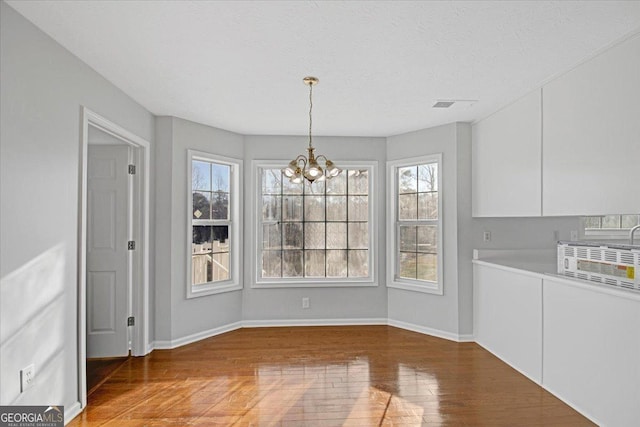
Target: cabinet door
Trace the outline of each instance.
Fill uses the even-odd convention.
[[[637,327],[640,323],[640,299],[624,298],[566,284],[544,278],[543,303],[544,308],[543,333],[543,386],[598,424],[612,426],[637,426],[640,419],[640,370],[638,362],[640,358],[640,335]]]
[[[486,266],[474,265],[474,336],[476,342],[537,383],[542,383],[542,279]]]
[[[541,90],[536,90],[516,102],[474,125],[472,131],[473,217],[506,217],[541,216]]]
[[[640,191],[637,186],[640,181],[640,35],[637,35],[592,59],[543,87],[543,215],[591,215],[625,213],[636,213],[640,211]]]

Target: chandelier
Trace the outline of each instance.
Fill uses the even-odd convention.
[[[312,110],[313,106],[312,97],[312,92],[313,86],[319,82],[319,79],[315,77],[304,77],[303,83],[309,86],[309,135],[308,156],[299,155],[288,164],[289,165],[281,170],[285,176],[289,178],[290,182],[297,184],[303,182],[303,178],[307,179],[311,184],[315,181],[320,182],[334,177],[340,174],[341,170],[335,166],[333,162],[322,155],[315,156],[312,144]],[[324,169],[320,166],[319,161],[324,162]]]

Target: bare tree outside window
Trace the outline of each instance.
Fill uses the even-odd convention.
[[[640,223],[640,214],[620,214],[614,215],[594,216],[582,217],[582,225],[584,228],[584,236],[594,238],[605,238],[626,240],[630,229]]]
[[[397,168],[397,178],[398,210],[397,214],[398,246],[398,277],[412,280],[436,282],[438,275],[437,267],[438,263],[438,216],[439,195],[438,186],[438,163],[428,163]]]
[[[369,171],[346,169],[339,176],[323,182],[293,184],[284,177],[279,169],[261,169],[261,208],[260,261],[259,278],[269,279],[278,278],[365,278],[370,276],[369,255],[369,211]]]
[[[598,216],[584,217],[585,224],[585,228],[592,229],[618,229],[627,230],[639,224],[640,222],[640,214],[632,214],[628,215],[614,215]]]

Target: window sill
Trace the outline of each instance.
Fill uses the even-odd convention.
[[[286,288],[337,288],[360,287],[377,287],[379,283],[372,281],[360,281],[338,282],[325,281],[305,282],[296,281],[286,282],[281,281],[275,282],[260,282],[252,284],[250,288],[257,289]]]
[[[391,280],[387,285],[388,288],[400,289],[408,291],[424,293],[438,295],[443,295],[443,289],[436,284],[430,285],[424,284],[420,284],[404,282],[400,282],[396,280]]]
[[[613,240],[621,242],[629,242],[629,235],[630,229],[586,229],[582,235],[583,240]]]
[[[190,299],[205,296],[235,291],[244,289],[243,288],[242,284],[234,283],[227,283],[223,284],[203,285],[197,285],[195,290],[193,286],[187,290],[187,299]]]

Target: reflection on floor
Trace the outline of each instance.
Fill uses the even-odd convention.
[[[106,425],[121,426],[224,426],[239,425],[315,426],[450,425],[454,426],[539,425],[583,426],[592,425],[587,419],[474,343],[457,343],[387,326],[346,326],[342,327],[302,327],[241,329],[172,350],[157,350],[143,358],[131,358],[89,397],[88,408],[68,426]]]
[[[87,364],[86,368],[87,372],[87,392],[89,396],[92,393],[126,362],[128,358],[126,357],[121,357],[117,358],[93,359],[87,359]]]

